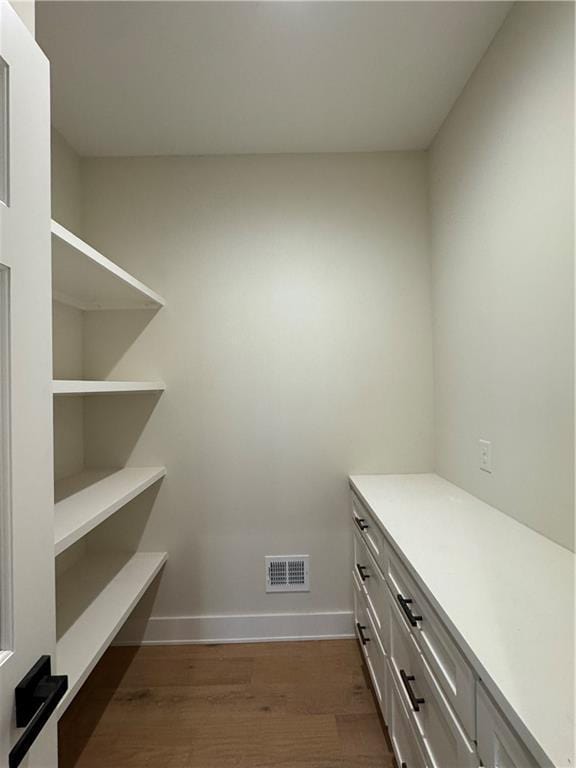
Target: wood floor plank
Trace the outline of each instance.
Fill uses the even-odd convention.
[[[261,695],[274,691],[278,695],[283,695],[286,711],[292,714],[370,714],[374,712],[374,704],[373,695],[362,679],[348,681],[342,683],[331,680],[328,684],[321,686],[297,683],[291,684],[255,684],[251,687]]]
[[[212,685],[208,686],[165,686],[142,688],[121,688],[100,693],[104,695],[106,704],[101,713],[100,700],[96,697],[86,703],[76,717],[77,728],[83,721],[93,721],[95,712],[101,726],[108,722],[115,724],[121,717],[125,723],[151,721],[151,722],[178,721],[184,727],[184,721],[202,721],[209,716],[227,716],[235,714],[258,713],[263,715],[268,713],[281,714],[288,712],[288,693],[274,689],[259,689],[250,685]]]
[[[228,684],[229,685],[248,684],[251,680],[253,668],[253,660],[249,658],[216,659],[190,658],[157,658],[152,662],[138,655],[131,662],[119,683],[119,687],[141,688],[171,686],[204,686]]]
[[[61,756],[59,762],[59,768],[111,768],[188,768],[191,761],[189,750],[177,749],[171,746],[158,748],[130,747],[115,744],[108,744],[101,740],[96,739],[88,745],[74,763],[63,763]]]
[[[322,759],[318,760],[307,760],[303,761],[297,760],[292,760],[273,763],[268,762],[260,765],[254,763],[249,768],[395,768],[395,762],[383,761],[382,756],[356,756],[354,757],[334,758],[327,760]]]
[[[394,763],[378,717],[373,695],[369,689],[356,641],[316,641],[310,642],[193,646],[151,646],[139,648],[110,648],[59,723],[61,768],[221,768],[393,768]]]
[[[192,768],[219,766],[231,758],[237,759],[242,766],[256,765],[268,762],[272,765],[287,759],[308,759],[326,756],[338,757],[340,752],[339,734],[334,717],[325,715],[305,716],[294,716],[249,717],[231,717],[224,728],[222,718],[210,718],[196,735],[192,748]]]
[[[300,657],[296,656],[283,658],[281,663],[273,657],[264,657],[255,664],[252,679],[255,684],[280,685],[289,683],[313,686],[327,686],[331,680],[337,680],[342,683],[352,683],[359,682],[363,677],[361,668],[350,664],[345,658],[337,657],[324,659],[320,662],[315,658]]]
[[[357,663],[360,661],[354,643],[349,640],[334,640],[326,641],[312,640],[308,641],[236,643],[183,644],[177,645],[150,645],[137,648],[129,647],[117,647],[109,650],[126,654],[128,648],[139,657],[152,658],[186,658],[190,657],[211,658],[235,658],[242,657],[255,658],[271,656],[275,658],[305,656],[317,658],[322,657],[341,656]]]
[[[336,715],[336,721],[341,743],[342,753],[347,756],[372,756],[390,756],[390,752],[381,724],[379,716],[375,713],[372,714],[352,715]]]

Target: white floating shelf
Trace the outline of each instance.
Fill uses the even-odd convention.
[[[104,394],[127,393],[160,392],[165,390],[165,383],[157,381],[105,381],[83,380],[53,380],[53,395],[87,395]]]
[[[160,308],[166,304],[163,298],[57,222],[52,221],[52,270],[53,298],[61,302],[83,310],[126,309],[141,309]]]
[[[58,717],[64,712],[131,612],[167,559],[166,553],[107,554],[101,553],[84,557],[58,578],[57,590],[57,623],[56,674],[68,674],[69,690],[58,707]]]
[[[118,470],[88,470],[56,482],[55,490],[55,555],[58,555],[92,530],[165,475],[167,470],[163,467],[137,468],[129,467]]]

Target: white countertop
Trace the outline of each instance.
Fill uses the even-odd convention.
[[[436,475],[352,475],[351,485],[374,515],[403,560],[410,565],[412,573],[484,683],[540,764],[562,768],[575,767],[574,742],[575,726],[574,703],[574,554]]]

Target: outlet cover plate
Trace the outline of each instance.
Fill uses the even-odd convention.
[[[488,473],[492,473],[492,445],[491,441],[480,439],[479,444],[480,453],[479,456],[479,466],[481,470]]]

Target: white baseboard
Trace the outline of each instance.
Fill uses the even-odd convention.
[[[353,615],[351,611],[332,612],[240,615],[187,616],[181,617],[154,617],[146,619],[133,618],[128,620],[113,643],[117,645],[156,644],[223,643],[271,641],[283,641],[348,638],[354,638]]]

